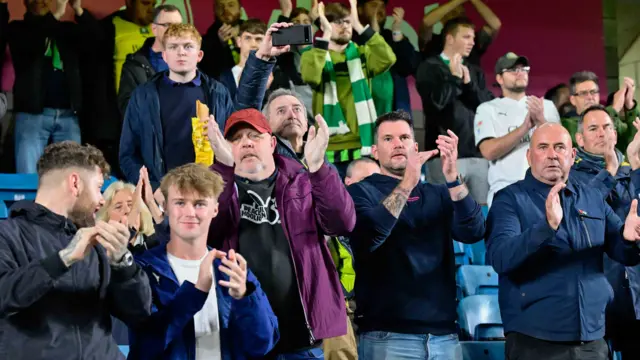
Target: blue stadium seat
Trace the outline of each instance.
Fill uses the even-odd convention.
[[[461,344],[463,356],[463,360],[505,360],[505,341],[463,341]]]
[[[488,215],[488,212],[489,210],[487,205],[483,205],[482,207],[481,205],[481,209],[483,214],[485,218],[486,219]]]
[[[129,352],[129,346],[121,345],[119,347],[120,351],[124,354],[125,357],[127,357]]]
[[[462,299],[459,304],[457,309],[458,313],[459,323],[463,337],[477,341],[486,340],[504,339],[504,333],[497,295],[474,295]]]
[[[486,248],[486,244],[484,240],[475,243],[466,245],[469,250],[471,254],[471,264],[476,265],[485,265]]]
[[[35,200],[35,198],[38,182],[38,178],[36,174],[0,174],[0,219],[7,218],[8,216],[8,210],[12,203],[21,200]]]
[[[498,291],[498,275],[491,266],[479,265],[463,265],[458,268],[456,278],[457,284],[461,287],[463,297],[475,295],[497,295]]]
[[[470,264],[470,259],[471,257],[470,250],[466,248],[465,244],[462,243],[454,240],[453,243],[455,262],[456,266],[466,265]]]

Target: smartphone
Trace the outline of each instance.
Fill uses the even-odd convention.
[[[311,25],[295,25],[285,28],[281,28],[276,31],[272,33],[272,46],[298,45],[305,45],[312,44],[312,29]]]

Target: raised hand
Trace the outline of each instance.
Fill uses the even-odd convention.
[[[547,197],[545,204],[546,213],[547,221],[549,225],[552,229],[556,230],[558,229],[563,217],[563,210],[561,205],[560,200],[559,192],[566,187],[566,183],[558,183],[551,189]]]
[[[114,265],[120,262],[126,253],[128,253],[128,246],[130,234],[126,224],[119,223],[114,221],[107,223],[102,221],[98,221],[95,227],[97,229],[98,233],[96,237],[96,241],[105,248],[110,264]]]
[[[633,125],[636,129],[636,133],[633,139],[629,144],[626,150],[626,154],[630,164],[633,170],[640,168],[640,118],[636,118],[633,123]]]
[[[228,257],[220,257],[223,265],[219,266],[219,270],[229,276],[229,281],[219,280],[218,284],[229,289],[229,295],[237,300],[241,299],[247,292],[246,284],[247,274],[247,262],[241,255],[230,249]]]
[[[325,6],[323,2],[320,2],[317,7],[318,11],[318,15],[320,20],[321,28],[323,32],[323,34],[322,38],[327,41],[330,41],[332,34],[332,29],[333,31],[331,24],[326,17],[325,12]]]
[[[318,0],[313,0],[311,9],[309,12],[309,16],[311,20],[312,23],[315,23],[315,20],[318,19],[319,15],[318,6]]]
[[[224,137],[213,115],[209,115],[209,120],[206,127],[207,135],[214,153],[215,160],[227,166],[233,167],[234,163],[231,147],[231,145]]]
[[[392,18],[393,16],[392,31],[399,31],[401,30],[401,26],[403,22],[405,12],[403,8],[399,7],[397,7],[393,9]],[[394,39],[395,41],[395,36]]]
[[[635,87],[635,82],[632,78],[626,77],[625,76],[624,81],[625,85],[627,89],[625,97],[625,108],[628,109],[632,109],[634,106],[635,100],[634,102],[635,91],[636,85]]]
[[[234,27],[228,24],[223,24],[219,29],[217,34],[219,39],[222,43],[226,43],[232,38],[234,33],[233,28]]]
[[[638,200],[634,199],[631,204],[630,209],[626,218],[623,233],[623,238],[628,241],[635,242],[640,240],[640,219],[637,214]]]
[[[80,0],[70,0],[69,4],[76,14],[77,16],[81,16],[83,14],[82,1]]]
[[[282,54],[290,51],[290,45],[280,46],[272,46],[272,33],[277,31],[281,28],[286,28],[294,25],[291,23],[274,23],[267,31],[263,40],[259,48],[256,53],[256,57],[264,60],[268,60],[274,57],[278,56]]]
[[[464,65],[461,65],[463,75],[462,79],[464,84],[469,84],[471,81],[470,73],[468,67]]]
[[[449,64],[449,68],[450,70],[453,75],[462,79],[464,74],[463,72],[462,63],[462,58],[460,54],[455,54],[450,60]]]
[[[310,172],[314,173],[320,169],[324,162],[324,159],[329,140],[329,131],[326,122],[322,116],[318,114],[315,118],[318,125],[318,130],[313,126],[310,127],[306,142],[304,148],[304,157]]]
[[[452,182],[456,180],[458,176],[457,165],[456,165],[458,157],[458,137],[450,130],[446,130],[449,136],[439,135],[436,143],[441,156],[443,173],[447,182]]]
[[[357,6],[358,1],[356,0],[349,0],[350,6],[350,15],[352,22],[353,30],[360,34],[364,31],[364,27],[360,21],[358,13]],[[376,21],[374,15],[374,22]]]
[[[279,0],[281,11],[283,16],[289,18],[292,12],[293,8],[292,0]]]
[[[542,99],[535,96],[528,96],[526,102],[528,109],[535,126],[539,126],[545,123],[546,121],[544,117],[544,103]]]
[[[627,88],[626,86],[622,86],[614,95],[612,105],[611,105],[617,113],[618,113],[623,110],[625,104]]]
[[[137,230],[139,229],[140,225],[140,207],[143,201],[144,181],[142,174],[142,167],[139,174],[139,180],[136,186],[134,193],[132,197],[132,207],[127,217],[127,223],[129,224]]]
[[[98,231],[96,227],[91,227],[89,228],[82,228],[78,230],[68,245],[58,253],[62,261],[67,268],[75,263],[84,259],[96,243],[96,238]]]
[[[65,14],[67,5],[69,0],[56,0],[56,9],[54,13],[53,11],[53,15],[58,21]]]
[[[207,293],[211,290],[213,281],[213,262],[216,257],[222,257],[226,255],[225,253],[217,251],[216,249],[213,249],[207,253],[207,254],[200,264],[198,278],[195,285],[196,288],[201,291]]]
[[[438,154],[438,149],[422,152],[416,152],[410,149],[407,154],[407,162],[404,173],[403,178],[401,182],[402,187],[409,191],[410,191],[420,182],[422,168],[425,162],[432,158],[434,156]]]
[[[616,176],[619,166],[619,161],[615,147],[615,143],[613,141],[609,141],[606,146],[604,155],[605,165],[606,170],[612,175],[610,176]]]

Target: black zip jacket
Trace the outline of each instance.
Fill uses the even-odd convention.
[[[204,53],[203,58],[198,67],[204,73],[210,77],[219,80],[221,75],[225,70],[229,70],[236,65],[233,55],[234,50],[226,43],[222,43],[218,36],[218,32],[224,23],[216,21],[210,27],[202,39],[202,49]],[[242,24],[243,20],[239,20],[239,24]]]
[[[0,223],[0,358],[16,360],[25,359],[84,360],[125,359],[111,335],[111,314],[132,327],[151,313],[151,294],[147,276],[135,265],[121,269],[110,268],[104,248],[98,245],[93,248],[83,261],[77,262],[67,269],[57,253],[67,246],[77,231],[76,227],[65,217],[55,214],[46,208],[31,201],[22,201],[13,205],[9,219]]]
[[[35,114],[41,114],[45,106],[47,73],[45,61],[52,61],[44,56],[47,48],[46,39],[53,38],[59,50],[64,69],[65,78],[68,84],[71,109],[78,112],[82,109],[82,85],[79,63],[83,46],[88,40],[86,28],[91,22],[90,15],[85,11],[82,16],[75,18],[78,23],[57,21],[51,13],[43,16],[36,16],[26,13],[23,20],[16,20],[9,23],[7,37],[12,56],[15,73],[14,96],[14,111]]]
[[[425,150],[436,149],[435,141],[439,135],[447,135],[446,130],[450,128],[459,138],[459,158],[483,158],[475,145],[474,128],[475,109],[482,103],[494,99],[493,94],[486,88],[485,79],[482,69],[473,64],[467,63],[471,80],[469,84],[464,84],[462,79],[453,75],[442,59],[438,56],[429,58],[423,61],[418,68],[416,78],[416,87],[422,99],[426,133],[425,144]]]
[[[149,60],[150,49],[155,41],[155,36],[147,39],[141,48],[133,54],[128,55],[126,60],[123,65],[121,73],[120,86],[118,93],[118,105],[121,117],[124,119],[124,115],[132,93],[136,87],[148,81],[156,72]]]

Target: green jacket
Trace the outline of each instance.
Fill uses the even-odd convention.
[[[347,238],[341,236],[339,237],[332,237],[328,242],[328,246],[332,256],[335,265],[338,272],[340,281],[342,285],[344,294],[347,299],[352,298],[355,281],[355,272],[353,264],[353,256],[350,248],[349,241]]]
[[[618,134],[618,140],[616,148],[626,151],[627,146],[632,140],[636,132],[633,122],[636,117],[640,117],[640,112],[636,104],[632,109],[624,111],[624,117],[621,117],[612,106],[605,107],[613,121],[616,130]],[[562,118],[561,121],[562,125],[568,130],[571,135],[574,145],[577,146],[575,139],[575,132],[576,134],[580,116],[572,116],[574,117]]]

